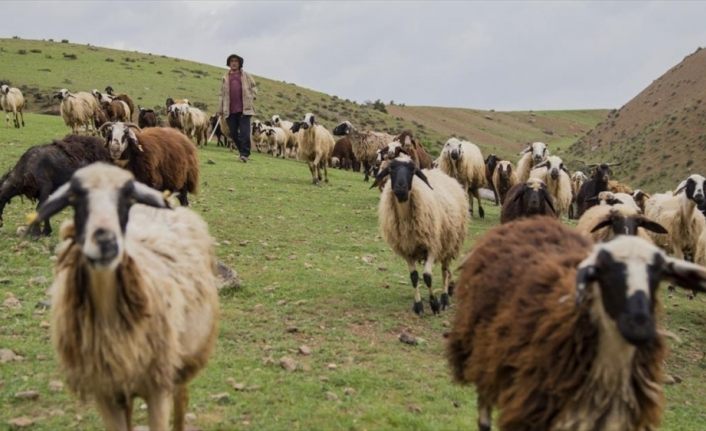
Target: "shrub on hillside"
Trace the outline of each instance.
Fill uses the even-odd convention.
[[[114,62],[114,59],[110,58],[106,58],[105,61],[106,62]]]
[[[61,43],[69,43],[69,40],[67,39],[63,39],[62,38]]]
[[[27,53],[28,52],[24,49],[19,49],[17,52],[17,54],[22,55],[26,55]]]
[[[63,53],[62,53],[64,58],[70,60],[75,60],[77,59],[77,55],[72,53],[71,54]]]

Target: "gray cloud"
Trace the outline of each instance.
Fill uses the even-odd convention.
[[[224,58],[233,51],[246,58],[246,69],[272,79],[283,80],[358,101],[379,99],[417,105],[454,106],[487,109],[549,109],[618,107],[706,41],[706,3],[693,2],[437,2],[196,2],[3,2],[4,21],[1,32],[7,37],[68,39],[75,42],[168,55],[224,67]]]

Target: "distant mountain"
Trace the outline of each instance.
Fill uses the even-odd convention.
[[[652,191],[662,191],[675,188],[680,181],[693,173],[706,174],[706,50],[699,48],[665,73],[618,110],[611,111],[604,120],[570,148],[569,152],[578,160],[589,162],[608,161],[623,162],[616,170],[616,177],[632,185]]]

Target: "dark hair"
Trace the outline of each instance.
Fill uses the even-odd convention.
[[[241,69],[243,66],[244,62],[243,58],[236,54],[232,54],[227,57],[226,65],[229,66],[230,64],[231,59],[235,58],[236,59],[239,61]]]

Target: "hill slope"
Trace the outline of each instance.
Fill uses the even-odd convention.
[[[617,111],[611,111],[606,119],[570,148],[570,152],[578,158],[588,161],[619,161],[624,163],[616,173],[631,184],[651,190],[673,189],[681,179],[702,169],[706,162],[706,107],[706,51],[700,48],[660,77]]]

